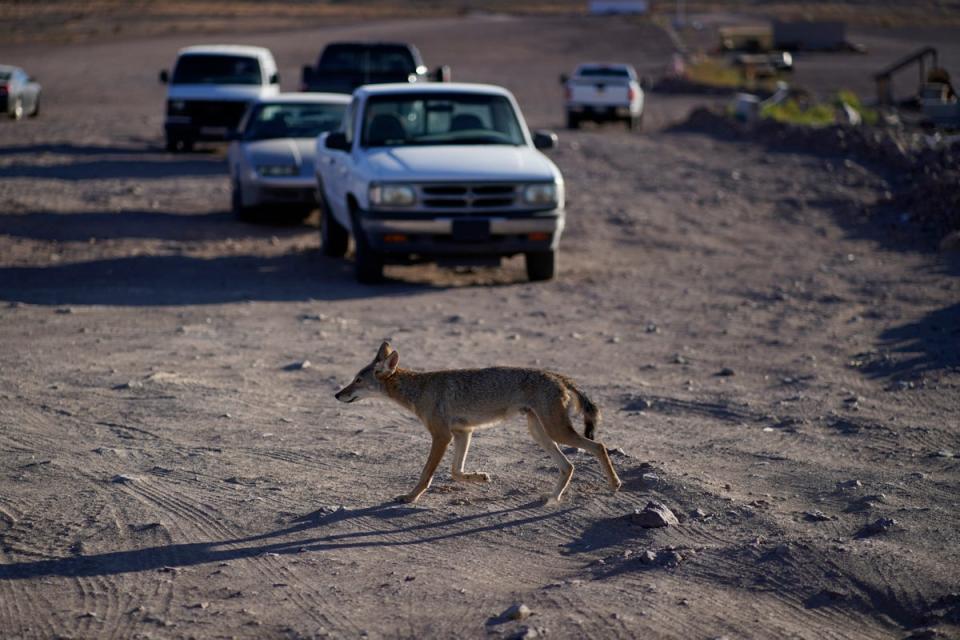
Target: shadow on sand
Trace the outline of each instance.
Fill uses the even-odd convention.
[[[544,510],[540,501],[491,512],[449,518],[438,521],[388,527],[390,521],[401,520],[419,513],[421,509],[390,503],[354,510],[341,510],[331,513],[313,513],[297,519],[291,526],[264,534],[220,541],[175,544],[91,555],[23,562],[0,565],[0,580],[17,580],[51,576],[102,576],[166,568],[185,567],[252,557],[268,553],[279,554],[333,551],[351,548],[369,548],[416,545],[451,539],[466,538],[490,531],[498,531],[562,517],[567,510]],[[323,534],[325,529],[336,524],[363,518],[381,521],[382,525],[370,530]]]

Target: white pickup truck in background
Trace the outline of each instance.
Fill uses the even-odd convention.
[[[634,68],[628,64],[609,63],[611,64],[591,63],[580,65],[576,68],[572,77],[561,75],[561,82],[565,85],[567,125],[571,129],[577,129],[582,121],[604,122],[609,121],[624,121],[630,130],[639,130],[642,125],[644,102],[644,94]]]
[[[512,94],[499,86],[460,83],[370,84],[356,89],[340,130],[317,137],[315,169],[322,212],[321,231],[323,254],[338,257],[346,254],[350,235],[354,238],[356,278],[363,284],[381,281],[384,264],[429,261],[445,265],[497,265],[502,257],[524,254],[528,278],[532,281],[554,278],[559,244],[565,221],[564,181],[558,167],[540,151],[554,147],[556,135],[545,131],[530,132]]]

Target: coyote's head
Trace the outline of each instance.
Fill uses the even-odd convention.
[[[396,372],[399,362],[399,353],[393,349],[387,342],[383,342],[380,347],[373,362],[360,370],[351,383],[335,394],[337,400],[348,403],[367,397],[379,396],[385,394],[383,382]]]

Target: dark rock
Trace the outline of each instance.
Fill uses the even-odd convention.
[[[644,509],[635,511],[633,515],[633,522],[644,528],[658,528],[672,525],[676,526],[680,523],[671,510],[661,503],[657,501],[650,501]]]
[[[871,523],[866,525],[859,530],[855,537],[861,538],[868,537],[889,531],[894,526],[897,524],[896,520],[886,517],[882,517]]]
[[[532,612],[524,603],[518,603],[511,606],[500,615],[500,618],[506,620],[523,620],[531,616]]]

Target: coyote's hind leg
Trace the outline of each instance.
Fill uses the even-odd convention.
[[[539,418],[533,411],[528,411],[527,415],[528,429],[534,440],[544,448],[551,456],[559,467],[560,476],[552,493],[546,496],[547,501],[559,502],[570,482],[574,471],[574,466],[560,450],[554,441],[547,434]]]

